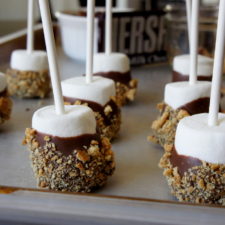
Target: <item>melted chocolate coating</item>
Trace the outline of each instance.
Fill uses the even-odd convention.
[[[172,82],[187,81],[189,80],[189,76],[187,75],[182,75],[181,73],[174,71],[172,73]],[[197,78],[197,80],[206,81],[212,81],[212,75],[210,76],[198,75]]]
[[[131,77],[131,73],[129,70],[128,72],[122,73],[115,71],[112,71],[108,72],[100,72],[93,74],[96,76],[100,76],[114,80],[115,82],[119,82],[125,84],[125,85],[129,85],[129,81],[130,82],[132,78]]]
[[[99,142],[99,146],[101,143],[100,138],[98,134],[86,134],[74,137],[69,137],[67,138],[55,136],[50,135],[39,132],[37,132],[35,136],[36,139],[41,147],[43,147],[46,145],[46,141],[43,138],[47,136],[50,137],[51,143],[52,141],[55,145],[57,150],[59,151],[66,156],[70,155],[75,149],[82,150],[88,149],[92,140],[95,140]],[[86,149],[85,147],[86,145]]]
[[[179,174],[182,176],[185,175],[183,174],[189,170],[187,169],[197,166],[201,166],[202,164],[202,162],[198,159],[193,157],[181,155],[178,154],[174,146],[173,149],[171,153],[170,161],[173,167],[177,167],[178,169]]]
[[[185,110],[191,115],[202,113],[207,113],[209,111],[209,107],[210,99],[209,97],[203,97],[205,98],[200,98],[191,102],[188,103],[180,107],[180,109],[184,109]]]
[[[116,103],[111,99],[110,100],[104,107],[101,105],[95,102],[81,99],[76,98],[66,97],[64,95],[64,101],[73,104],[77,101],[80,101],[81,103],[82,104],[87,103],[90,108],[95,112],[99,112],[103,118],[106,125],[110,125],[111,124],[111,120],[113,116],[119,112],[119,109]],[[104,109],[106,105],[108,105],[112,108],[112,112],[108,115],[106,116],[104,112]]]

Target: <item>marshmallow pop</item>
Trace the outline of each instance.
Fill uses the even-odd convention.
[[[27,24],[28,22],[27,31],[27,50],[16,50],[12,52],[10,66],[6,73],[9,94],[15,96],[22,98],[45,98],[49,94],[51,90],[50,85],[50,79],[48,69],[48,64],[47,55],[45,51],[38,50],[34,50],[34,33],[33,29],[34,23],[34,0],[28,0],[28,15]]]
[[[178,122],[184,117],[196,114],[208,112],[209,108],[210,95],[211,87],[211,82],[207,81],[197,81],[197,65],[198,67],[197,58],[198,32],[198,11],[199,7],[197,0],[192,2],[192,26],[191,39],[190,70],[189,81],[183,81],[179,82],[169,83],[165,86],[164,97],[164,102],[157,105],[160,112],[160,116],[152,123],[153,136],[149,136],[149,140],[162,146],[173,144],[176,130]]]
[[[186,54],[188,55],[183,55],[175,56],[173,62],[173,69],[172,82],[187,81],[189,80],[190,62],[190,55]],[[212,80],[213,63],[213,59],[209,57],[201,55],[198,55],[197,64],[197,80],[210,81]]]
[[[137,80],[132,79],[131,75],[129,58],[125,54],[119,53],[112,53],[112,0],[106,0],[106,22],[105,31],[106,29],[105,38],[106,36],[105,43],[105,53],[99,53],[94,55],[94,75],[105,77],[114,80],[116,84],[116,98],[119,105],[121,106],[128,102],[133,101],[136,93],[137,87]]]
[[[86,72],[86,76],[76,77],[62,81],[62,88],[65,104],[73,105],[86,105],[90,107],[95,113],[98,128],[101,135],[111,139],[116,137],[120,129],[121,121],[121,114],[119,106],[117,104],[115,96],[116,95],[115,84],[113,80],[98,76],[93,76],[93,54],[94,16],[94,0],[88,0],[87,20],[88,18],[87,27],[87,53]]]
[[[188,54],[186,55],[179,55],[174,57],[173,64],[172,82],[187,81],[189,80],[190,68],[190,55]],[[197,80],[203,80],[210,81],[212,80],[213,60],[212,58],[206,56],[200,55],[198,55],[197,64]],[[192,0],[186,0],[186,5],[187,25],[189,44],[189,46],[191,46],[190,41],[191,43],[191,36],[190,38],[191,32],[191,10]]]
[[[94,113],[89,107],[80,105],[74,105],[64,106],[62,93],[59,78],[59,72],[56,60],[56,53],[49,7],[48,0],[39,0],[41,15],[43,22],[47,52],[49,60],[50,72],[54,96],[55,106],[47,106],[36,111],[33,116],[32,121],[32,128],[26,129],[24,144],[27,144],[30,152],[30,156],[34,173],[37,179],[38,186],[42,188],[46,188],[59,191],[84,192],[89,192],[98,187],[102,186],[106,183],[108,176],[112,175],[115,167],[114,157],[109,140],[100,136],[96,130],[96,122]]]
[[[5,121],[10,119],[10,117],[12,109],[12,102],[10,98],[8,97],[7,84],[5,75],[2,73],[0,73],[0,124],[3,124]]]
[[[220,2],[215,54],[215,59],[213,72],[212,87],[209,113],[194,115],[181,120],[178,125],[175,140],[175,144],[168,147],[167,151],[162,158],[159,165],[164,169],[164,174],[166,177],[173,194],[181,201],[185,201],[199,203],[205,203],[220,204],[224,205],[225,193],[225,176],[224,178],[225,170],[225,114],[218,113],[219,109],[221,78],[223,67],[225,32],[225,1],[221,0]]]
[[[189,79],[189,75],[190,69],[189,64],[190,66],[190,55],[188,54],[186,55],[179,55],[174,57],[173,61],[173,65],[172,82],[184,81],[188,81]],[[213,60],[212,58],[206,56],[200,55],[198,55],[197,64],[197,80],[203,80],[210,81],[212,80]],[[191,46],[191,4],[192,0],[186,0],[186,6],[187,22],[189,46]]]

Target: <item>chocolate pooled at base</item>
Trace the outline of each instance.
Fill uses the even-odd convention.
[[[163,175],[167,178],[168,184],[171,189],[172,194],[177,197],[179,201],[182,201],[194,203],[204,203],[225,205],[225,175],[225,165],[216,164],[208,163],[192,157],[184,156],[177,154],[176,150],[173,145],[169,145],[165,148],[165,152],[159,163],[159,167],[164,169]]]
[[[38,72],[32,71],[21,71],[14,69],[8,69],[6,72],[6,78],[8,86],[8,91],[10,96],[16,96],[20,98],[43,98],[47,97],[50,93],[51,92],[50,79],[48,70]]]
[[[110,140],[114,139],[117,135],[120,129],[121,121],[121,111],[117,104],[116,100],[113,97],[103,106],[95,102],[86,100],[68,97],[64,97],[64,101],[66,105],[84,105],[88,106],[94,111],[96,120],[97,122],[97,126],[101,135],[104,137],[106,137]]]
[[[163,147],[165,147],[165,145],[170,145],[174,143],[175,134],[177,126],[180,120],[187,116],[188,116],[200,113],[204,113],[208,112],[209,108],[209,99],[210,98],[206,97],[205,98],[201,98],[193,101],[182,106],[175,110],[165,103],[159,103],[157,106],[158,110],[159,108],[160,116],[153,122],[151,127],[154,135],[148,136],[148,140],[154,143],[159,144]]]
[[[64,151],[62,148],[63,145],[59,145],[59,141],[63,140],[65,145],[66,138],[53,137],[49,135],[42,134],[33,129],[27,128],[25,134],[24,144],[27,144],[30,152],[30,156],[34,173],[37,179],[38,186],[42,188],[47,188],[51,190],[75,192],[90,192],[100,187],[104,186],[107,181],[108,177],[112,175],[115,169],[114,155],[111,149],[111,145],[107,138],[101,138],[95,135],[88,135],[88,142],[87,139],[87,134],[82,140],[82,136],[71,138],[69,138],[69,144],[67,145],[74,146],[74,150]],[[54,139],[56,143],[53,142]]]
[[[3,124],[5,121],[10,119],[10,117],[12,109],[12,104],[13,106],[12,100],[8,97],[8,93],[6,89],[1,92],[0,93],[0,124]]]
[[[114,81],[116,85],[116,100],[118,105],[121,106],[122,106],[130,102],[134,101],[135,96],[137,91],[138,81],[134,79],[132,79],[130,71],[123,73],[115,71],[111,71],[107,72],[100,72],[93,74],[96,76],[100,76],[114,80]]]

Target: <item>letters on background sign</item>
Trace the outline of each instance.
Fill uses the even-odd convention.
[[[119,52],[123,52],[129,56],[133,65],[142,64],[154,63],[166,61],[167,59],[165,47],[165,29],[164,16],[163,12],[159,11],[153,12],[148,12],[143,12],[117,13],[113,14],[113,50]]]

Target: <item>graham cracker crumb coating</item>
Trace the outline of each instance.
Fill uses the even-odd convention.
[[[10,119],[11,112],[12,110],[12,106],[13,104],[11,99],[6,95],[7,96],[0,96],[0,124],[2,124],[6,121]]]
[[[101,136],[108,138],[110,140],[115,139],[118,134],[120,129],[121,123],[121,112],[119,108],[118,107],[117,113],[114,113],[112,108],[110,105],[106,105],[104,108],[104,113],[106,117],[110,120],[110,124],[107,125],[105,122],[103,117],[99,112],[95,111],[94,112],[98,128]],[[84,103],[82,104],[79,100],[74,102],[74,105],[83,105],[88,106],[88,103]],[[112,96],[112,100],[117,104],[115,99]],[[67,102],[64,103],[67,105],[71,105],[71,103]],[[112,115],[114,116],[111,116]]]
[[[197,166],[190,168],[185,172],[183,176],[180,175],[177,167],[173,167],[170,161],[171,152],[170,150],[165,152],[159,163],[159,167],[164,169],[163,174],[166,178],[172,194],[177,197],[178,200],[184,202],[199,203],[216,204],[225,205],[225,165],[214,164],[203,161],[201,166]]]
[[[124,83],[116,82],[116,100],[119,106],[122,106],[130,102],[134,101],[135,96],[137,91],[138,81],[134,79],[132,79],[129,83],[128,85],[122,84]]]
[[[70,155],[66,156],[59,151],[57,151],[55,144],[51,142],[50,138],[46,136],[46,146],[40,147],[35,137],[36,131],[33,129],[27,128],[25,132],[25,138],[22,144],[27,144],[30,152],[30,157],[34,174],[37,179],[37,183],[39,187],[57,191],[82,192],[90,192],[100,187],[104,186],[107,181],[108,177],[112,175],[115,169],[115,164],[114,157],[109,140],[106,138],[101,138],[101,143],[95,140],[92,140],[90,146],[85,146],[88,148],[84,150],[79,150],[75,149]]]
[[[168,105],[164,103],[158,103],[157,107],[160,113],[160,116],[154,121],[153,122],[151,126],[153,133],[153,135],[148,137],[148,140],[154,143],[159,144],[163,147],[174,143],[175,134],[177,126],[180,120],[185,117],[190,115],[186,110],[180,109],[174,110]]]
[[[7,79],[9,95],[14,96],[16,96],[20,98],[36,98],[34,97],[44,98],[48,96],[51,90],[50,83],[50,79],[48,71],[42,71],[38,72],[32,71],[21,71],[13,69],[8,69],[6,72],[6,79]]]

